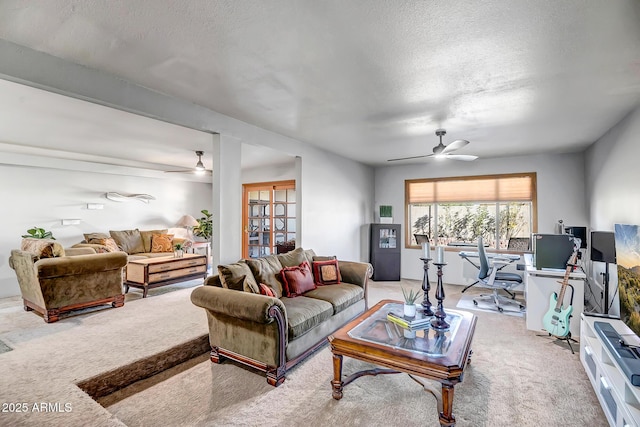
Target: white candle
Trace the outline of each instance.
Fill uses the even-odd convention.
[[[444,264],[444,247],[442,246],[438,246],[437,248],[437,252],[436,263],[440,264]]]
[[[430,259],[431,258],[430,253],[430,245],[428,242],[424,242],[423,244],[422,242],[423,258],[428,259]]]

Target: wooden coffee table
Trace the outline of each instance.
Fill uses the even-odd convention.
[[[343,388],[355,379],[365,375],[387,374],[404,372],[434,395],[438,401],[439,421],[442,426],[455,426],[455,418],[452,412],[455,385],[462,380],[465,367],[470,362],[471,346],[477,320],[476,316],[471,313],[453,310],[446,310],[447,315],[446,320],[450,325],[449,331],[437,331],[431,328],[417,331],[412,333],[387,320],[387,313],[391,311],[402,315],[403,310],[401,301],[383,300],[329,337],[333,359],[334,378],[332,382],[332,397],[338,401],[343,395]],[[358,372],[342,379],[342,367],[343,355],[378,365],[388,369],[377,368]],[[418,381],[414,376],[435,380],[441,383],[441,390],[430,388],[428,384]]]
[[[143,290],[143,298],[146,298],[148,289],[180,282],[201,277],[205,278],[207,274],[207,258],[205,255],[193,254],[185,254],[180,258],[176,258],[172,256],[133,260],[128,262],[126,269],[125,293],[128,293],[130,287],[139,288]]]

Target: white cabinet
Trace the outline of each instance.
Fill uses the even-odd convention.
[[[632,385],[626,374],[622,370],[612,353],[602,341],[595,329],[594,322],[605,322],[611,324],[620,335],[634,334],[621,320],[585,316],[584,313],[581,317],[580,358],[605,414],[611,426],[619,427],[628,426],[640,426],[640,387]]]

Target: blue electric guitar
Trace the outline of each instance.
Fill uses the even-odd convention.
[[[573,308],[571,305],[563,306],[564,297],[570,275],[576,262],[578,251],[580,246],[579,239],[573,239],[579,241],[574,247],[573,253],[568,262],[564,277],[562,282],[557,282],[562,284],[559,294],[554,292],[550,297],[550,306],[543,318],[543,325],[545,330],[552,335],[561,338],[567,337],[570,333],[569,326],[569,322]]]

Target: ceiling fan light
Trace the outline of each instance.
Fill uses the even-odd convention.
[[[203,171],[204,173],[205,168],[202,162],[199,160],[196,165],[195,168],[196,171]]]

